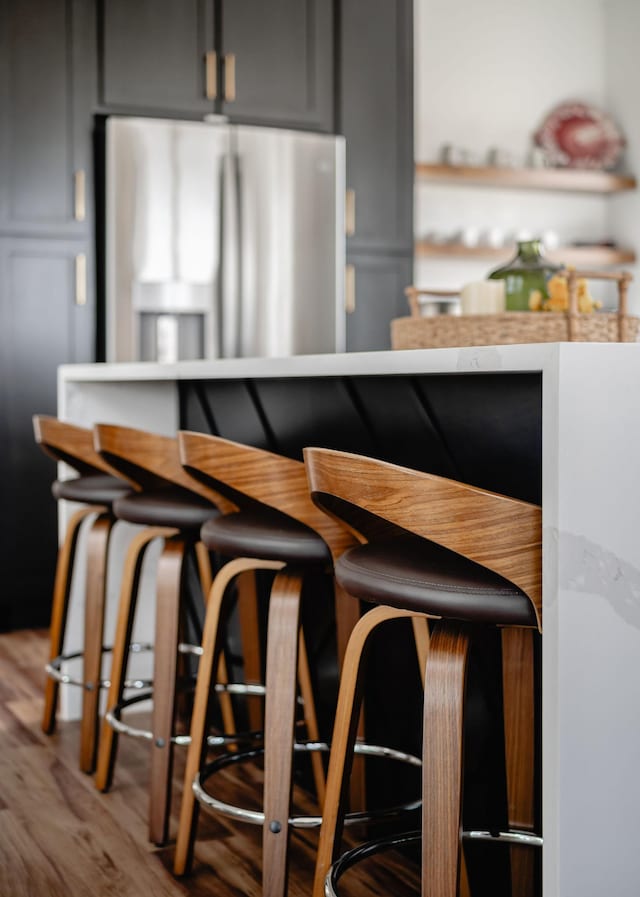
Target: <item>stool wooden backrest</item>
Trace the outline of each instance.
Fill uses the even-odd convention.
[[[541,630],[541,507],[428,473],[407,469],[382,461],[319,448],[305,448],[304,453],[312,496],[316,503],[331,514],[332,498],[365,508],[369,512],[401,528],[438,544],[468,558],[511,581],[528,595],[535,609]],[[342,462],[339,466],[334,462],[339,456]]]
[[[239,493],[238,500],[243,496],[281,512],[309,527],[321,536],[334,556],[354,544],[354,540],[339,524],[335,523],[311,501],[305,470],[304,463],[268,451],[217,437],[193,432],[183,431],[178,434],[181,459],[186,469],[194,472],[194,476],[203,473],[217,483],[224,495],[224,487]],[[230,492],[231,501],[236,500]]]
[[[35,440],[47,454],[55,460],[65,462],[80,474],[114,473],[109,466],[94,449],[92,430],[62,421],[52,416],[40,415],[33,415],[33,421]]]
[[[108,424],[97,424],[94,428],[94,444],[96,449],[120,475],[128,480],[136,491],[156,488],[169,484],[185,489],[209,500],[223,513],[236,508],[231,502],[212,489],[188,475],[180,462],[178,443],[175,437],[170,437],[133,428]]]

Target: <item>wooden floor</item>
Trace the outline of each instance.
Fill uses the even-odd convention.
[[[109,795],[96,792],[92,778],[80,773],[77,764],[78,724],[62,723],[57,733],[49,738],[40,731],[41,697],[47,633],[28,631],[0,635],[0,897],[171,897],[188,894],[198,897],[260,897],[261,829],[202,812],[193,875],[179,881],[171,875],[172,844],[160,850],[147,842],[146,828],[148,744],[123,737],[114,785]],[[389,855],[382,861],[364,863],[361,871],[344,876],[344,897],[372,897],[376,894],[397,897],[419,893],[413,864]],[[304,831],[293,834],[289,897],[309,897],[311,888],[316,832]],[[228,776],[222,798],[243,805],[256,805],[256,790],[259,798],[259,772],[253,774],[245,767],[240,775]],[[179,749],[174,779],[174,814],[178,809],[182,774],[182,753]]]

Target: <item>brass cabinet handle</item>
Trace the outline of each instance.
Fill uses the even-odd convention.
[[[356,195],[354,189],[347,189],[345,199],[345,231],[347,236],[354,236],[356,229]]]
[[[352,264],[347,264],[345,270],[345,310],[347,314],[353,314],[356,310],[356,275],[355,266]]]
[[[217,55],[216,51],[208,51],[205,55],[205,94],[207,99],[214,100],[217,98]]]
[[[74,219],[79,222],[85,221],[86,215],[86,177],[84,169],[80,169],[74,172]]]
[[[81,306],[86,305],[87,299],[87,274],[86,255],[82,253],[75,256],[75,299],[76,305]]]
[[[225,69],[224,74],[224,100],[228,102],[232,102],[236,100],[236,58],[235,54],[231,53],[225,55],[224,60]]]

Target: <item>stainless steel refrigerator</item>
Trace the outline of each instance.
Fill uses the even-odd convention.
[[[268,128],[230,125],[223,121],[192,122],[111,116],[106,123],[106,361],[156,360],[168,362],[197,358],[279,356],[344,350],[345,338],[344,293],[344,140],[339,137]]]

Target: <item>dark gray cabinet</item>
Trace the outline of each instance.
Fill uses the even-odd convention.
[[[31,420],[33,412],[56,413],[56,376],[59,363],[94,360],[93,220],[92,109],[95,103],[95,18],[92,0],[0,0],[0,470],[0,556],[5,586],[0,592],[0,629],[47,624],[57,544],[55,503],[48,492],[56,468],[34,444]]]
[[[340,70],[339,131],[346,136],[346,186],[352,193],[354,209],[354,229],[347,242],[349,252],[376,251],[411,251],[413,241],[413,217],[412,194],[414,163],[413,134],[413,109],[412,2],[407,0],[340,0]]]
[[[390,350],[390,322],[392,318],[406,314],[406,300],[403,289],[411,282],[413,260],[411,255],[399,256],[380,254],[350,255],[347,268],[347,351]]]
[[[223,113],[233,120],[331,131],[333,127],[333,4],[324,0],[138,0],[102,0],[100,12],[101,34],[101,101],[107,109],[198,116],[208,113]]]
[[[103,105],[127,111],[191,113],[203,115],[214,111],[214,99],[207,98],[206,79],[207,55],[215,50],[215,0],[103,0],[100,4],[101,67],[100,98]]]
[[[3,469],[0,523],[0,562],[6,587],[0,590],[0,628],[15,628],[26,625],[47,625],[56,549],[55,503],[50,497],[50,484],[55,475],[55,467],[34,443],[31,418],[34,412],[56,414],[56,375],[58,364],[91,360],[92,310],[73,301],[87,248],[84,242],[61,239],[4,238],[0,239],[0,280],[3,289],[0,307],[0,463]]]
[[[91,217],[91,109],[94,80],[93,71],[94,23],[91,3],[84,0],[0,0],[0,233],[53,234],[68,237],[86,234]]]
[[[232,118],[259,123],[299,126],[331,132],[333,128],[333,3],[323,0],[226,0],[222,10],[222,85],[223,111]],[[231,87],[234,98],[229,101]]]
[[[340,0],[339,130],[346,137],[347,239],[347,262],[348,308],[352,303],[355,289],[355,310],[347,315],[347,348],[352,351],[390,349],[390,320],[407,312],[404,288],[413,281],[413,80],[412,31],[413,3],[409,0]]]

